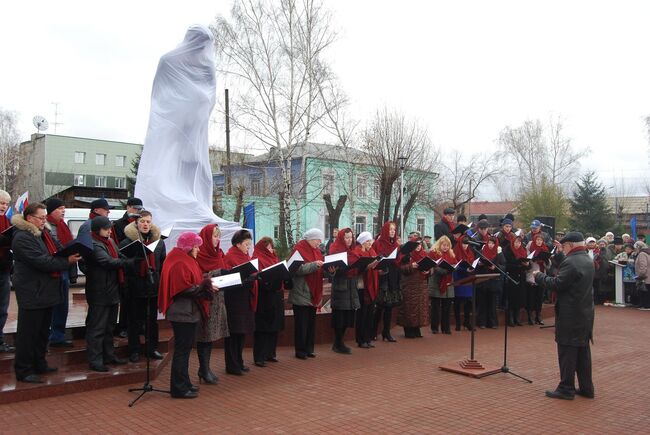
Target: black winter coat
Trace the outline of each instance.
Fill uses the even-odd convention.
[[[447,236],[450,240],[452,244],[452,248],[455,245],[456,241],[451,232],[451,229],[449,225],[446,221],[441,219],[439,222],[434,225],[434,239],[437,240],[443,236]]]
[[[143,298],[149,296],[157,298],[160,279],[160,275],[166,255],[166,249],[162,239],[157,245],[154,251],[154,269],[152,272],[154,284],[149,283],[148,277],[140,277],[140,263],[146,261],[143,259],[136,261],[133,269],[127,272],[127,297],[134,298],[132,297]],[[138,239],[138,231],[135,222],[128,225],[125,229],[125,238],[119,245],[120,249]],[[150,232],[151,242],[154,242],[160,239],[160,230],[156,225],[152,225]]]
[[[16,226],[17,231],[15,231],[12,242],[12,250],[14,254],[14,271],[12,281],[14,287],[19,308],[24,309],[41,309],[55,306],[63,300],[63,290],[61,277],[53,277],[51,273],[67,271],[70,266],[66,257],[57,257],[50,254],[42,238],[42,231],[26,220],[19,214],[12,217],[12,224]]]
[[[86,297],[88,304],[105,306],[119,303],[119,294],[120,286],[118,278],[119,269],[132,265],[132,261],[128,260],[122,256],[116,259],[109,254],[108,249],[103,243],[93,239],[93,249],[94,253],[93,257],[86,262]],[[110,238],[109,243],[115,243]]]
[[[277,280],[269,282],[260,280],[259,283],[257,307],[255,315],[255,330],[262,332],[277,332],[284,329],[284,293],[282,289],[283,280]]]
[[[224,292],[224,299],[227,311],[228,327],[230,334],[252,334],[255,328],[255,315],[250,306],[250,297],[253,284],[251,280],[244,279],[241,286],[231,287],[227,288]]]
[[[585,250],[570,252],[567,256],[562,255],[563,260],[560,264],[558,277],[552,277],[540,272],[535,277],[535,282],[539,285],[557,292],[557,301],[555,307],[555,339],[558,344],[572,346],[586,346],[593,335],[594,311],[592,283],[595,271],[593,261]]]

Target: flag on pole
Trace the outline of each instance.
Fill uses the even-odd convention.
[[[15,211],[19,213],[23,213],[25,209],[28,205],[28,191],[26,191],[17,199],[14,207]]]
[[[631,231],[632,235],[631,236],[633,241],[636,241],[637,239],[637,220],[636,216],[631,218],[630,223]]]

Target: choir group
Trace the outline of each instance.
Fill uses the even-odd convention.
[[[533,282],[532,271],[549,268],[553,241],[535,220],[528,234],[514,229],[511,215],[502,220],[499,232],[492,235],[484,218],[472,228],[449,208],[435,228],[435,242],[432,246],[415,231],[402,241],[394,222],[385,222],[376,238],[369,231],[355,235],[349,227],[339,230],[323,256],[324,233],[317,228],[306,231],[286,262],[277,257],[272,238],[262,237],[254,246],[251,233],[240,229],[231,238],[231,246],[225,254],[220,247],[222,235],[217,224],[207,225],[197,233],[185,232],[178,237],[175,247],[167,253],[154,217],[137,198],[130,198],[124,217],[113,224],[108,218],[108,205],[105,200],[93,201],[89,218],[78,232],[91,234],[93,249],[81,258],[78,254],[60,255],[61,246],[69,241],[59,199],[45,204],[30,204],[22,215],[13,216],[12,252],[14,257],[14,283],[19,308],[15,366],[18,381],[43,382],[38,375],[56,370],[46,364],[45,355],[53,312],[63,299],[61,281],[69,279],[68,272],[78,261],[86,277],[87,320],[86,331],[89,368],[98,371],[109,371],[107,365],[129,363],[114,354],[113,332],[128,335],[129,361],[136,362],[143,353],[150,358],[163,358],[158,351],[158,310],[172,323],[175,341],[170,380],[172,397],[197,398],[199,388],[191,382],[188,371],[190,351],[195,344],[199,363],[198,379],[210,385],[219,381],[209,365],[213,342],[224,338],[225,372],[239,377],[250,370],[242,356],[246,335],[254,336],[253,359],[258,368],[276,362],[277,335],[284,327],[284,291],[293,310],[295,358],[304,360],[317,357],[314,350],[317,311],[322,307],[324,281],[331,281],[331,326],[334,331],[333,351],[345,355],[353,352],[344,339],[347,328],[354,328],[357,348],[371,349],[379,335],[383,341],[396,342],[390,331],[394,308],[406,339],[422,337],[422,328],[429,325],[432,333],[451,334],[450,313],[453,305],[456,331],[472,328],[472,297],[475,293],[478,309],[475,324],[480,328],[497,328],[497,303],[503,282],[508,303],[508,324],[521,326],[520,311],[525,308],[528,324],[541,323],[542,290]],[[505,278],[488,281],[476,286],[456,283],[471,274],[500,272]],[[238,281],[219,286],[219,279],[237,273]],[[263,273],[264,269],[277,271],[279,262],[284,273]],[[144,349],[139,338],[144,335]]]

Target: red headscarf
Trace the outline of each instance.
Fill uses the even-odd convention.
[[[199,285],[203,279],[202,273],[198,263],[189,253],[175,246],[167,256],[162,268],[158,299],[159,311],[165,315],[176,295],[193,286]],[[200,302],[204,317],[208,317],[210,301],[203,299]]]
[[[465,260],[467,262],[471,264],[475,259],[474,253],[469,245],[462,245],[462,239],[467,236],[463,235],[456,244],[453,249],[457,261]],[[463,246],[467,246],[467,249],[463,249]]]
[[[429,252],[429,256],[435,261],[442,259],[448,263],[452,265],[456,264],[458,260],[457,260],[451,247],[451,242],[449,242],[450,248],[448,251],[444,252],[433,249]],[[448,284],[451,283],[453,278],[452,273],[448,273],[440,277],[439,286],[439,290],[441,294],[445,294],[447,290]]]
[[[374,301],[377,296],[379,292],[379,275],[377,269],[368,269],[360,272],[363,279],[364,287],[367,291],[370,297],[371,301]],[[361,244],[355,248],[355,254],[359,257],[377,257],[377,254],[372,247],[367,251],[363,251]]]
[[[522,241],[522,237],[516,237],[510,242],[511,246],[511,250],[517,260],[518,259],[526,258],[528,253],[524,245],[522,243],[517,249],[515,246],[515,241],[518,240]]]
[[[202,245],[199,248],[197,259],[199,265],[204,273],[219,269],[225,268],[224,263],[224,254],[220,247],[220,241],[215,248],[213,245],[212,238],[214,232],[214,228],[219,226],[215,224],[208,224],[202,228],[199,234],[203,241]]]
[[[492,236],[491,236],[487,239],[486,243],[481,250],[481,252],[489,261],[494,262],[498,254],[498,246],[496,238]],[[494,242],[494,246],[490,249],[488,241],[492,241]]]
[[[277,255],[273,252],[269,251],[268,246],[269,245],[273,246],[273,243],[267,238],[263,238],[255,245],[253,254],[252,258],[257,258],[259,262],[259,270],[269,267],[279,262]]]
[[[375,242],[372,247],[376,251],[378,255],[385,256],[383,257],[390,255],[395,249],[399,247],[397,240],[397,235],[391,239],[389,234],[390,232],[390,226],[393,225],[397,228],[396,224],[392,221],[388,221],[383,225],[379,236]]]
[[[107,237],[102,237],[96,232],[92,231],[91,234],[93,239],[98,241],[104,244],[107,248],[109,255],[113,258],[120,258],[115,244],[111,242],[111,239]],[[122,285],[125,281],[125,277],[124,270],[121,266],[118,270],[118,282]]]
[[[224,264],[225,268],[230,269],[250,261],[251,257],[246,253],[242,252],[237,246],[233,245],[229,249],[224,258]],[[254,281],[250,291],[250,307],[253,312],[255,312],[257,307],[258,295],[258,285],[257,281]]]
[[[348,265],[351,265],[358,261],[359,256],[355,253],[355,242],[353,236],[352,243],[348,248],[345,242],[345,234],[353,234],[351,228],[344,228],[339,231],[335,240],[330,246],[329,250],[329,254],[335,254],[345,252],[347,252],[348,256]],[[357,274],[357,269],[352,268],[346,274],[346,276],[351,277]]]
[[[65,245],[74,239],[68,226],[63,219],[56,221],[52,216],[48,214],[47,217],[47,221],[51,224],[57,227],[57,235],[59,242],[63,245]]]
[[[310,290],[312,296],[311,300],[313,307],[318,307],[321,302],[323,290],[323,276],[322,269],[320,268],[314,272],[305,276],[305,280]],[[297,251],[298,251],[306,263],[317,261],[323,261],[324,257],[318,248],[312,248],[306,240],[300,240],[295,246],[294,250],[292,251],[291,255]]]
[[[548,252],[548,247],[545,242],[544,244],[544,239],[541,233],[537,234],[533,235],[529,250],[532,254],[533,252],[535,257],[536,256],[541,252]],[[542,242],[541,246],[537,246],[536,242],[537,238],[542,240]]]

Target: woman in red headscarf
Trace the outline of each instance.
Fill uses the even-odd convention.
[[[338,269],[332,279],[331,294],[332,320],[332,326],[335,332],[335,339],[332,350],[338,353],[345,354],[351,354],[351,350],[343,341],[346,329],[354,326],[355,311],[360,307],[357,288],[357,269],[354,268],[346,270]],[[350,228],[344,228],[339,230],[336,239],[331,245],[329,250],[329,254],[347,253],[348,261],[348,265],[353,265],[359,258],[355,251],[355,241],[353,233]]]
[[[527,275],[527,288],[525,306],[526,304],[527,320],[529,325],[537,324],[542,325],[544,324],[541,318],[541,313],[544,296],[544,289],[536,284],[533,277],[533,272],[537,270],[543,272],[550,266],[550,260],[538,260],[530,262],[532,263]],[[533,258],[537,257],[544,252],[549,252],[549,249],[544,240],[543,234],[541,232],[532,236],[532,240],[527,244],[527,251],[533,254]],[[532,314],[533,310],[535,313],[535,319],[533,324]]]
[[[207,322],[202,323],[197,331],[196,346],[199,363],[198,377],[200,381],[210,385],[218,383],[218,377],[210,370],[210,362],[213,342],[229,335],[227,315],[223,291],[215,294],[210,304]],[[198,235],[203,239],[197,257],[197,261],[203,273],[211,277],[219,276],[224,268],[224,254],[220,247],[220,240],[221,232],[217,224],[208,224],[202,228]]]
[[[316,311],[322,302],[323,284],[323,273],[322,269],[324,257],[318,248],[324,237],[323,232],[316,227],[305,232],[302,239],[296,245],[290,256],[292,257],[298,253],[302,259],[302,263],[293,273],[293,284],[289,294],[289,301],[292,305],[294,317],[294,342],[296,358],[304,360],[309,357],[314,358],[315,325]]]
[[[213,287],[209,277],[204,278],[196,259],[202,240],[197,234],[190,232],[183,232],[177,240],[176,246],[168,255],[162,267],[158,298],[158,308],[171,323],[174,333],[174,351],[171,370],[170,389],[173,398],[198,398],[198,388],[191,384],[188,371],[189,367],[189,359],[198,323],[207,317],[209,308],[209,302],[213,295],[218,289]]]
[[[427,280],[429,276],[429,270],[423,272],[418,269],[417,263],[425,257],[426,253],[423,249],[419,235],[415,235],[408,240],[418,242],[414,250],[407,254],[401,256],[400,261],[400,286],[403,296],[403,303],[398,307],[397,324],[404,328],[405,338],[421,338],[422,336],[420,328],[429,324],[430,320],[430,315],[429,300],[427,288]]]
[[[440,331],[445,334],[451,334],[450,321],[450,315],[451,303],[455,297],[454,287],[449,285],[452,281],[452,272],[444,267],[436,266],[431,270],[431,278],[429,281],[429,295],[431,298],[431,329],[432,333],[436,334]],[[455,254],[452,248],[451,240],[446,236],[442,236],[437,240],[429,254],[434,261],[442,260],[451,265],[455,265],[457,262]]]
[[[378,262],[376,259],[366,267],[365,270],[359,270],[362,280],[359,280],[358,293],[360,308],[357,312],[356,321],[356,340],[359,348],[370,348],[374,347],[371,342],[374,335],[373,328],[373,323],[375,303],[379,290],[379,274],[376,268]],[[372,247],[373,241],[372,236],[370,232],[361,232],[357,238],[358,245],[355,249],[355,254],[360,258],[365,257],[376,258],[377,254]]]
[[[255,311],[257,303],[258,285],[253,276],[241,276],[242,285],[227,289],[224,293],[224,297],[227,313],[229,336],[224,339],[224,352],[226,372],[233,375],[242,375],[250,370],[243,362],[243,351],[245,343],[245,335],[254,333]],[[231,246],[224,258],[224,265],[227,270],[249,262],[251,258],[248,253],[252,244],[252,236],[250,232],[242,229],[234,233],[231,240]]]
[[[477,323],[481,329],[487,328],[497,329],[498,325],[496,304],[497,294],[502,290],[502,284],[500,279],[493,279],[480,284],[477,288],[478,310]],[[496,266],[502,268],[505,263],[501,248],[498,244],[498,240],[493,236],[488,234],[485,239],[486,243],[481,250],[481,254],[489,261],[482,261],[479,265],[479,271],[482,273],[498,273]]]
[[[269,278],[259,280],[258,300],[255,318],[255,328],[253,353],[255,366],[264,367],[266,362],[278,362],[276,357],[277,339],[279,331],[284,330],[284,285],[290,286],[290,282],[286,282],[279,276],[273,279]],[[274,249],[273,240],[269,237],[262,237],[255,246],[252,258],[257,258],[259,262],[259,269],[262,270],[279,262]]]
[[[463,310],[463,320],[462,324],[467,330],[471,330],[472,302],[473,285],[470,284],[454,286],[454,302],[453,302],[455,321],[455,331],[461,331],[461,307]],[[452,275],[453,282],[464,278],[468,277],[470,273],[468,271],[475,260],[475,256],[469,244],[468,236],[462,235],[457,241],[453,249],[457,261],[463,261],[462,266],[458,266]]]
[[[392,336],[390,331],[393,307],[400,305],[403,301],[403,297],[399,283],[400,279],[400,271],[397,260],[389,262],[387,268],[379,270],[380,278],[380,291],[378,296],[374,320],[374,329],[376,337],[379,324],[383,316],[382,340],[386,340],[389,342],[397,342]],[[389,256],[394,250],[399,248],[398,238],[396,232],[396,223],[389,221],[383,225],[379,236],[373,245],[373,248],[377,254],[383,257]]]
[[[507,306],[507,318],[508,326],[523,326],[519,320],[519,315],[526,290],[525,270],[529,267],[529,262],[527,258],[528,253],[522,242],[523,238],[519,236],[515,236],[509,243],[510,249],[504,250],[504,255],[506,262],[506,270],[512,279],[506,279],[505,284],[506,288]],[[512,280],[516,281],[519,284],[515,284]]]

